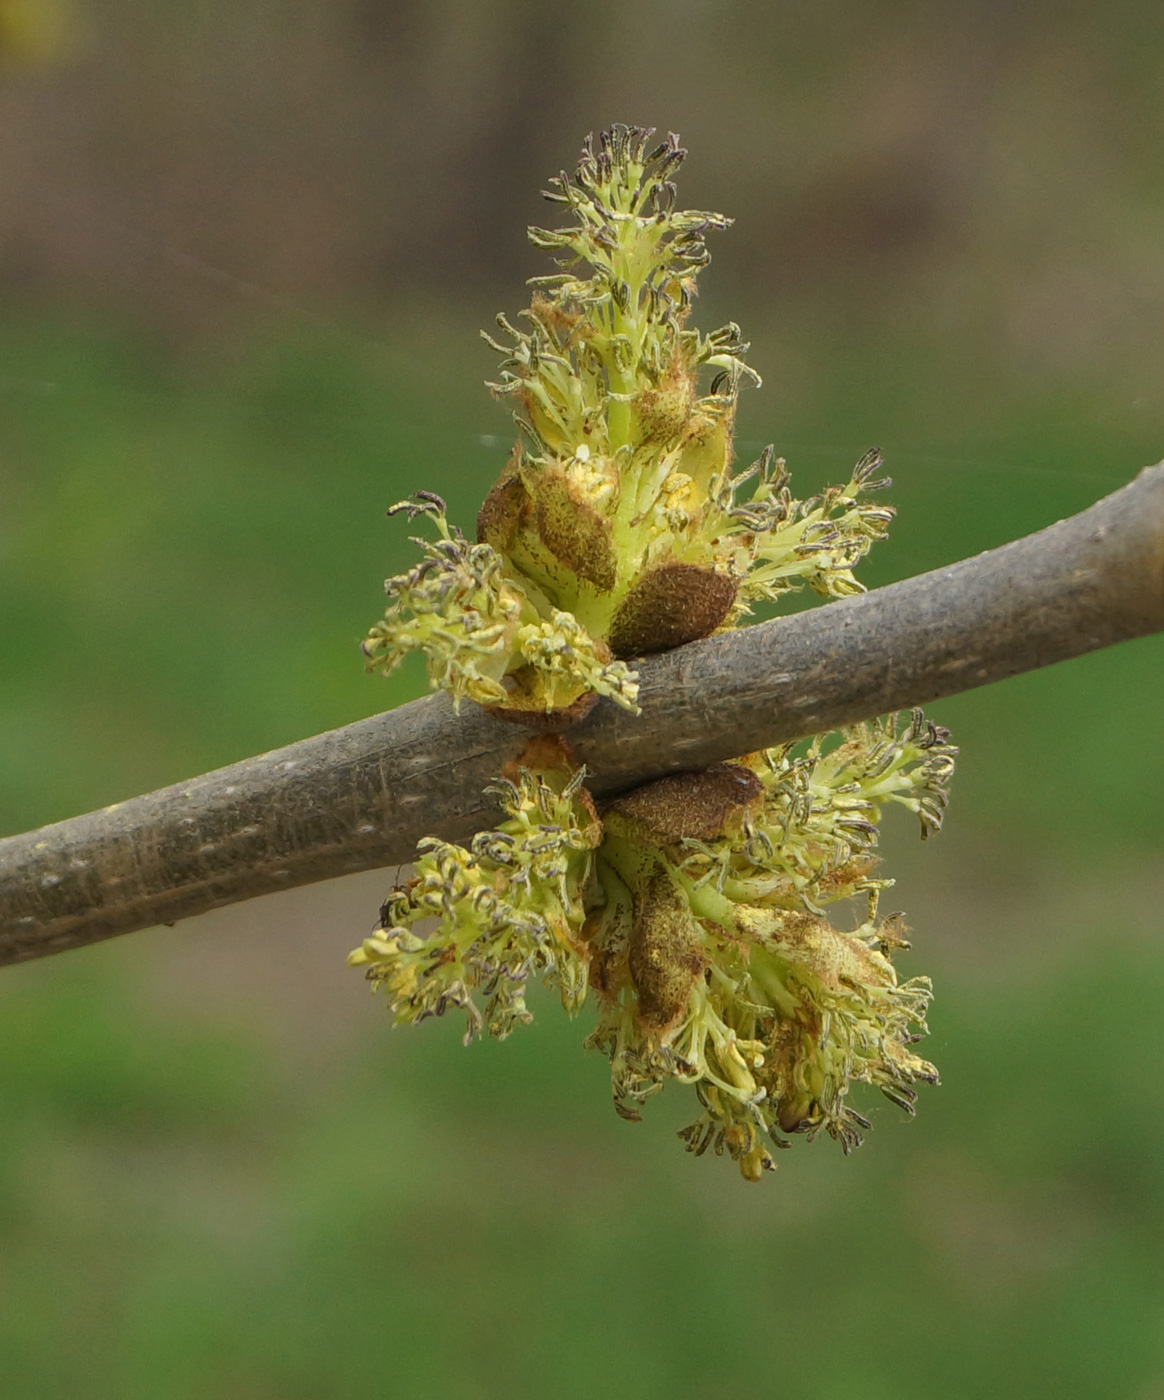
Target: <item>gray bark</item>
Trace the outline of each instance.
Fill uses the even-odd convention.
[[[667,773],[694,768],[902,707],[921,704],[1164,628],[1164,467],[1162,463],[1083,513],[1007,546],[900,583],[797,615],[696,642],[640,663],[642,716],[635,718],[604,701],[568,735],[597,796],[608,795]],[[445,695],[439,695],[111,807],[0,841],[0,964],[32,959],[264,894],[365,869],[407,862],[424,834],[462,840],[498,816],[482,790],[532,737],[468,704],[458,716]]]

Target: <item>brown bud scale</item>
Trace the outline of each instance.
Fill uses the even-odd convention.
[[[610,648],[617,658],[626,658],[665,651],[709,635],[728,617],[737,593],[737,581],[705,566],[671,561],[651,569],[632,587],[615,614],[609,636]]]
[[[639,1018],[644,1028],[656,1032],[665,1031],[680,1017],[687,1006],[694,985],[707,966],[700,929],[693,916],[688,901],[665,872],[661,871],[647,881],[637,897],[629,947],[629,968],[638,997]]]
[[[719,763],[703,771],[670,775],[632,791],[611,804],[610,810],[639,824],[647,836],[662,844],[673,844],[688,838],[712,841],[739,827],[745,812],[759,801],[764,791],[761,781],[751,769],[735,763]]]

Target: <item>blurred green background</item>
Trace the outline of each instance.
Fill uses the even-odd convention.
[[[840,478],[871,443],[886,451],[900,518],[864,575],[883,583],[990,547],[1083,508],[1164,454],[1164,11],[1150,3],[751,3],[747,0],[238,0],[3,3],[0,16],[0,833],[46,823],[396,705],[422,689],[416,669],[386,683],[363,676],[356,644],[412,548],[384,508],[419,485],[442,492],[464,524],[506,455],[510,425],[480,385],[493,366],[476,330],[524,303],[523,278],[546,269],[522,238],[547,175],[572,161],[584,131],[618,119],[680,130],[691,150],[682,200],[737,215],[704,277],[699,323],[741,320],[766,383],[741,408],[741,456],[774,439],[803,493]],[[826,1400],[1033,1397],[1164,1400],[1163,639],[1152,638],[934,706],[964,749],[947,831],[923,849],[907,821],[887,823],[885,854],[915,936],[904,966],[938,982],[929,1052],[944,1076],[909,1123],[886,1105],[861,1153],[798,1142],[761,1186],[745,1186],[729,1161],[688,1159],[673,1136],[689,1104],[668,1092],[634,1128],[610,1111],[605,1066],[548,1000],[510,1042],[462,1048],[452,1023],[394,1032],[342,955],[365,934],[394,871],[290,893],[0,974],[0,1393],[15,1400],[334,1400],[381,1395],[718,1397],[742,1393]]]

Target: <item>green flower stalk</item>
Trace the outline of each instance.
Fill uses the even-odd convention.
[[[563,738],[543,734],[495,790],[507,819],[465,848],[433,838],[421,843],[414,877],[388,897],[377,930],[352,956],[403,1023],[463,1008],[470,1038],[483,1030],[502,1038],[530,1017],[524,997],[531,976],[555,986],[570,1014],[592,997],[599,1019],[587,1043],[610,1056],[615,1108],[628,1119],[669,1080],[693,1087],[701,1113],[682,1135],[691,1151],[727,1152],[750,1181],[774,1164],[768,1146],[826,1131],[850,1151],[870,1123],[848,1100],[852,1083],[868,1083],[912,1113],[918,1082],[936,1082],[936,1070],[910,1048],[926,1032],[929,980],[898,981],[891,954],[906,945],[900,916],[878,914],[877,827],[886,805],[903,805],[919,818],[923,837],[940,827],[955,752],[946,734],[915,711],[904,724],[896,716],[650,784],[597,809]],[[422,561],[386,584],[390,606],[363,643],[369,669],[389,674],[411,650],[424,654],[432,684],[506,719],[561,733],[603,696],[636,713],[634,660],[740,624],[756,601],[771,601],[804,584],[827,599],[861,590],[852,570],[893,517],[869,495],[885,485],[878,452],[866,454],[843,485],[799,501],[771,447],[743,471],[733,467],[732,431],[739,388],[758,381],[734,323],[706,335],[687,325],[708,232],[731,223],[718,214],[676,210],[672,176],[685,156],[674,136],[650,149],[650,131],[619,126],[585,143],[575,175],[559,175],[548,194],[568,216],[562,229],[529,231],[535,245],[555,253],[560,271],[538,279],[521,329],[499,316],[508,344],[485,338],[505,357],[493,392],[516,402],[517,443],[478,517],[475,543],[447,522],[444,501],[426,490],[390,510],[429,520],[438,538],[418,541]],[[837,927],[828,910],[849,900],[864,908],[854,929]]]

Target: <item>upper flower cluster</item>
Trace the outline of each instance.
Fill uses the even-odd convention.
[[[645,129],[617,127],[586,143],[575,176],[559,175],[547,197],[566,207],[572,220],[560,230],[531,229],[532,242],[555,253],[562,272],[537,279],[522,329],[499,317],[508,345],[485,337],[505,357],[493,391],[513,399],[520,437],[478,516],[476,546],[448,528],[439,502],[426,492],[396,508],[433,515],[441,536],[411,573],[387,580],[390,608],[363,645],[371,667],[389,673],[411,649],[425,652],[434,684],[513,716],[564,711],[567,719],[599,693],[634,711],[637,691],[626,660],[693,641],[737,620],[754,600],[775,598],[802,582],[827,597],[858,590],[852,567],[887,527],[893,511],[866,498],[881,485],[876,453],[859,462],[847,483],[806,502],[792,499],[784,464],[768,449],[749,468],[733,470],[732,431],[739,388],[759,378],[745,364],[746,345],[734,323],[705,335],[687,325],[697,273],[708,261],[704,235],[731,222],[716,213],[676,210],[672,176],[686,155],[673,135],[651,150]]]

